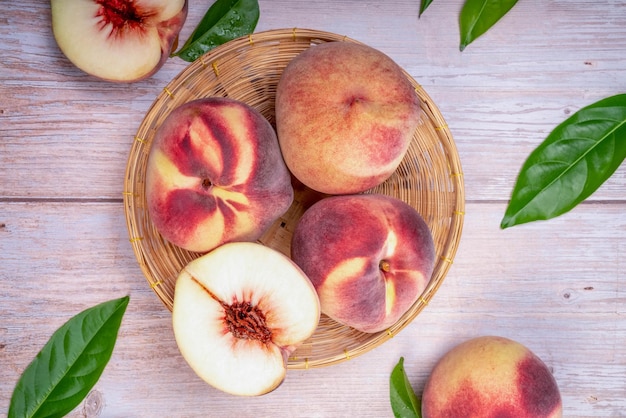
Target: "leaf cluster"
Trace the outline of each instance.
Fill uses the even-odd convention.
[[[503,229],[516,225],[539,220],[548,220],[568,212],[590,196],[613,174],[626,158],[626,94],[619,94],[598,101],[581,109],[557,126],[529,156],[521,168],[500,226]],[[488,30],[514,7],[518,0],[466,0],[460,13],[459,23],[461,36],[460,47],[461,52],[472,42]],[[421,0],[420,16],[424,13],[433,0]]]

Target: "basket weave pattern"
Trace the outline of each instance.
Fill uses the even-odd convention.
[[[298,54],[313,45],[325,42],[359,42],[344,36],[307,29],[283,29],[256,33],[227,43],[209,52],[191,64],[166,86],[156,99],[141,124],[131,147],[125,175],[124,206],[130,241],[139,265],[150,286],[170,311],[172,307],[176,279],[183,266],[200,255],[179,248],[162,239],[150,220],[146,207],[145,188],[145,174],[148,155],[155,131],[173,109],[190,100],[212,96],[230,97],[245,102],[258,110],[274,125],[274,102],[277,84],[284,68]],[[437,257],[433,274],[429,284],[419,299],[400,320],[386,331],[373,334],[366,334],[339,324],[322,314],[318,330],[288,360],[288,368],[308,368],[326,366],[350,359],[379,346],[411,322],[428,303],[443,281],[452,263],[460,240],[464,211],[464,190],[461,166],[453,139],[439,110],[419,84],[405,73],[422,101],[422,124],[418,127],[405,157],[397,171],[384,183],[369,191],[397,197],[412,205],[423,216],[433,235]],[[295,203],[258,241],[289,256],[291,238],[294,228],[304,211],[321,196],[304,187],[295,186]]]

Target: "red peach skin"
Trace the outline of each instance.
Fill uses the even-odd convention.
[[[165,239],[182,248],[197,252],[206,252],[226,242],[243,241],[254,241],[289,208],[293,199],[291,178],[282,158],[275,133],[268,121],[256,110],[241,102],[223,98],[196,99],[175,109],[167,118],[156,133],[147,165],[146,182],[146,194],[149,213],[156,228]]]
[[[422,399],[422,418],[451,418],[461,417],[484,418],[500,417],[523,418],[560,418],[562,414],[562,402],[558,386],[555,379],[545,363],[525,346],[517,342],[506,338],[494,336],[482,336],[463,342],[444,355],[435,366],[424,388]]]
[[[287,165],[296,178],[312,189],[326,194],[350,194],[365,191],[383,182],[396,170],[407,150],[421,116],[420,100],[414,88],[397,64],[385,54],[369,46],[348,42],[330,42],[311,47],[294,58],[285,69],[277,86],[276,105],[276,128],[283,155]]]
[[[392,325],[414,304],[429,282],[434,266],[435,251],[432,236],[425,222],[414,208],[399,199],[377,194],[330,196],[317,202],[305,212],[294,232],[291,250],[292,258],[308,276],[318,292],[322,309],[325,314],[339,322],[364,332],[379,332]]]

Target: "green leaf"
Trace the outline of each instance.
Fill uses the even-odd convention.
[[[520,171],[501,225],[503,229],[512,226],[533,221],[550,219],[565,213],[587,198],[605,182],[621,164],[626,157],[626,94],[620,94],[599,101],[580,110],[556,127],[548,136],[529,156]]]
[[[417,398],[411,386],[404,369],[404,358],[401,357],[391,373],[390,380],[390,399],[393,412],[396,418],[421,418],[421,407],[420,402]]]
[[[460,31],[461,35],[460,50],[462,51],[472,42],[488,30],[510,10],[517,2],[517,0],[466,0],[460,14]]]
[[[433,0],[421,0],[419,15],[420,18],[423,13],[424,13]]]
[[[58,329],[25,370],[16,385],[10,403],[8,418],[41,417],[62,417],[74,409],[85,397],[100,377],[111,356],[116,340],[121,321],[129,301],[129,296],[102,303],[77,314]]]
[[[201,21],[180,50],[171,56],[177,56],[186,61],[192,62],[205,53],[216,47],[229,41],[252,33],[256,27],[260,14],[258,0],[217,0],[208,10]]]

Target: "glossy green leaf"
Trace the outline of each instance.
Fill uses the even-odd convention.
[[[421,15],[425,12],[428,7],[433,1],[434,0],[421,0],[419,15],[421,18]]]
[[[547,220],[566,213],[588,197],[604,183],[622,163],[626,156],[626,93],[606,98],[581,109],[555,128],[548,136],[529,156],[520,171],[501,225],[503,229],[512,226],[538,220]]]
[[[460,14],[460,33],[461,35],[460,48],[461,52],[472,42],[488,30],[507,13],[517,2],[517,0],[466,0]]]
[[[57,330],[25,370],[16,385],[10,403],[8,418],[41,417],[62,417],[74,409],[85,397],[98,380],[110,358],[116,341],[121,321],[129,301],[127,296],[94,306],[74,316]]]
[[[216,47],[229,41],[252,33],[256,27],[260,14],[258,0],[217,0],[208,10],[201,21],[180,50],[171,55],[176,56],[191,63],[205,53]]]
[[[390,380],[390,400],[393,413],[396,418],[421,418],[421,405],[412,388],[405,371],[403,363],[405,358],[401,357],[391,373]]]

